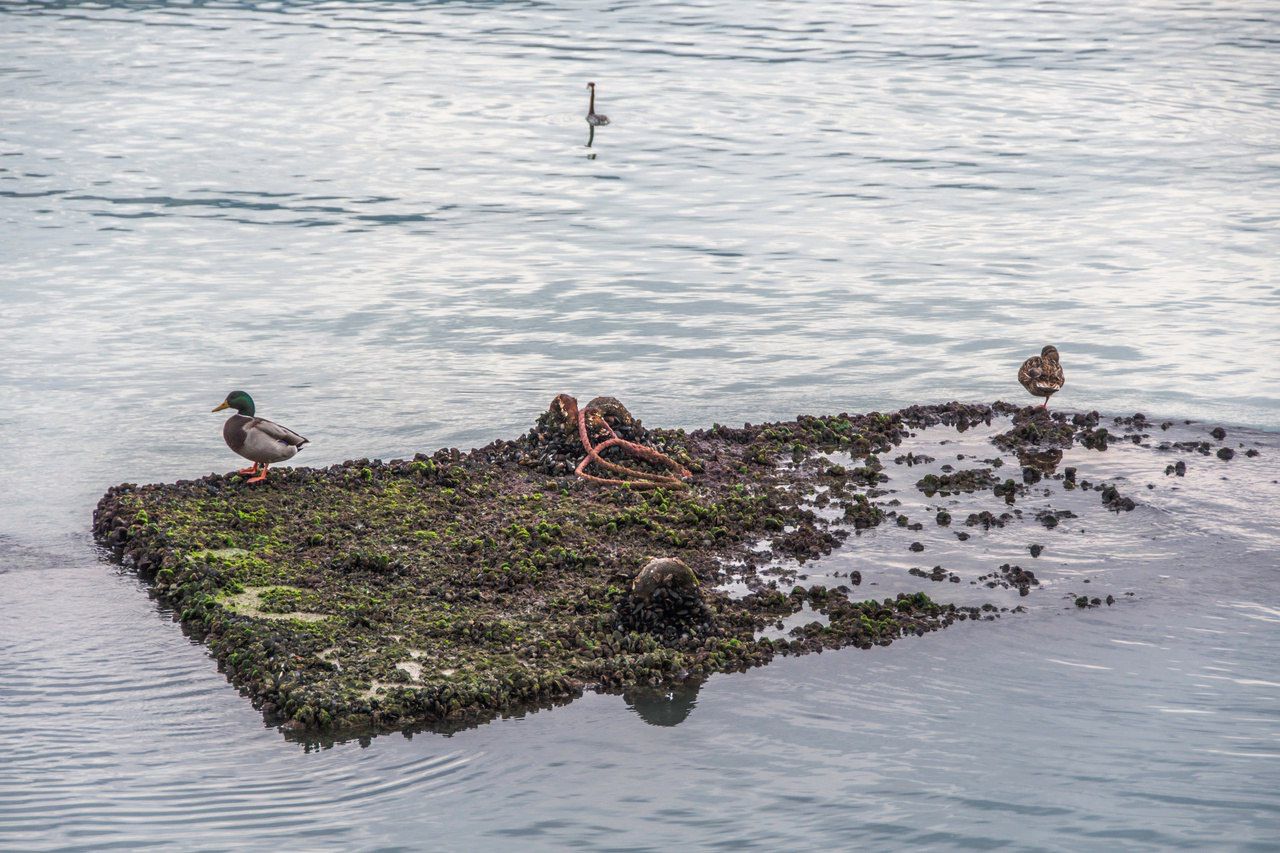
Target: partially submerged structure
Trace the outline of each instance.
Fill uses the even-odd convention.
[[[561,394],[528,434],[464,453],[451,449],[396,461],[356,460],[323,469],[279,469],[267,483],[249,486],[238,475],[216,475],[172,484],[115,486],[102,498],[94,517],[95,538],[140,573],[192,634],[205,642],[229,679],[272,721],[305,735],[468,725],[530,706],[569,699],[587,689],[641,689],[764,664],[776,656],[852,646],[866,648],[1010,609],[991,604],[939,604],[919,590],[871,597],[858,593],[858,571],[836,584],[804,585],[802,567],[888,519],[915,530],[885,487],[886,461],[912,467],[932,457],[890,454],[913,432],[939,426],[962,430],[1012,418],[1011,428],[986,445],[995,456],[968,470],[919,478],[919,489],[929,495],[980,491],[996,509],[956,520],[958,538],[1007,522],[999,511],[1042,477],[1067,483],[1053,456],[1077,441],[1101,449],[1119,438],[1098,427],[1097,414],[1072,416],[1001,404],[916,406],[898,412],[799,418],[787,422],[685,431],[644,428],[616,399],[600,398],[580,410],[573,398]],[[1027,594],[1035,575],[1007,564],[990,576]],[[1026,460],[1016,478],[1000,479],[1000,450]],[[1132,509],[1112,485],[1099,508]],[[945,530],[953,519],[941,508],[931,525]],[[1138,435],[1146,423],[1127,418],[1126,430]]]

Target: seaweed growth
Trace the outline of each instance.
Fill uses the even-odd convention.
[[[794,421],[693,431],[647,429],[609,397],[592,400],[575,436],[561,397],[528,434],[463,453],[453,448],[390,462],[360,459],[323,469],[282,469],[267,483],[250,487],[237,475],[214,475],[172,484],[115,486],[99,501],[94,520],[95,538],[143,576],[191,634],[206,643],[228,677],[272,721],[298,733],[352,733],[414,726],[459,727],[533,705],[566,701],[584,690],[655,686],[766,663],[777,654],[886,643],[980,614],[917,596],[880,601],[850,601],[847,588],[780,591],[756,582],[753,593],[736,599],[718,588],[729,564],[749,576],[768,562],[817,560],[851,536],[884,520],[875,489],[885,478],[877,455],[893,449],[911,430],[944,422],[964,429],[1000,414],[994,407],[956,403],[885,413],[798,418]],[[764,626],[807,606],[826,614],[830,622],[774,639],[758,636]],[[655,556],[672,556],[683,569],[651,580],[640,570]],[[591,463],[610,475],[581,479],[584,445],[596,451]],[[602,482],[619,472],[607,462],[628,468],[623,485]],[[832,453],[847,454],[862,464],[831,464]]]

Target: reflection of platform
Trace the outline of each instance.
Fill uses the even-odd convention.
[[[648,724],[658,726],[675,726],[686,720],[696,704],[698,694],[705,679],[689,679],[679,684],[667,687],[649,688],[633,688],[623,692],[623,698],[627,705]]]

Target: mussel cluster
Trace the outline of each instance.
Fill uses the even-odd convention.
[[[1004,450],[1017,453],[1028,449],[1041,450],[1068,448],[1072,446],[1075,432],[1071,424],[1067,423],[1065,414],[1055,412],[1051,413],[1037,407],[1027,407],[1018,411],[1014,415],[1011,429],[992,438],[993,443]]]
[[[713,614],[699,595],[678,589],[663,588],[657,591],[653,597],[645,599],[628,592],[617,607],[617,616],[620,627],[627,631],[650,633],[669,643],[673,643],[687,636],[706,636],[714,632]]]
[[[554,399],[546,412],[540,416],[532,429],[520,439],[520,463],[552,475],[570,475],[585,455],[579,431],[577,400],[566,394],[561,394]],[[618,437],[641,444],[651,444],[649,433],[615,397],[597,397],[588,402],[586,423],[589,437],[594,446],[612,437],[601,422],[606,423]],[[626,462],[626,455],[620,450],[611,448],[603,452],[603,456],[619,462]]]
[[[687,637],[704,637],[714,632],[714,615],[703,599],[695,576],[688,566],[678,559],[656,559],[650,561],[636,578],[617,606],[616,613],[619,627],[624,631],[651,633],[669,644]]]

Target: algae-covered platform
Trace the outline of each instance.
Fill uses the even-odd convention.
[[[1098,414],[1068,415],[1002,404],[918,406],[891,413],[802,417],[788,422],[686,431],[646,428],[614,400],[588,407],[617,446],[608,446],[554,404],[528,434],[464,453],[450,449],[395,462],[356,460],[324,469],[273,469],[269,482],[249,486],[237,474],[166,484],[113,486],[98,504],[93,525],[97,539],[134,567],[268,720],[305,735],[467,725],[532,706],[568,700],[585,690],[664,685],[768,663],[776,656],[852,646],[866,648],[1015,608],[988,603],[939,604],[921,590],[877,597],[858,590],[860,574],[850,571],[837,583],[805,585],[804,567],[888,520],[908,531],[920,529],[886,485],[886,465],[914,466],[934,459],[894,450],[920,431],[945,426],[951,435],[979,425],[1009,427],[984,444],[991,456],[918,478],[918,497],[980,492],[993,508],[954,519],[942,508],[927,522],[959,538],[1012,520],[1017,498],[1043,478],[1077,489],[1074,469],[1056,470],[1066,446],[1096,448],[1127,438],[1100,427]],[[978,586],[1027,592],[1037,584],[1034,573],[1005,563]],[[1130,510],[1135,503],[1113,485],[1084,483],[1098,512]],[[1145,440],[1145,421],[1128,418],[1121,429]]]

